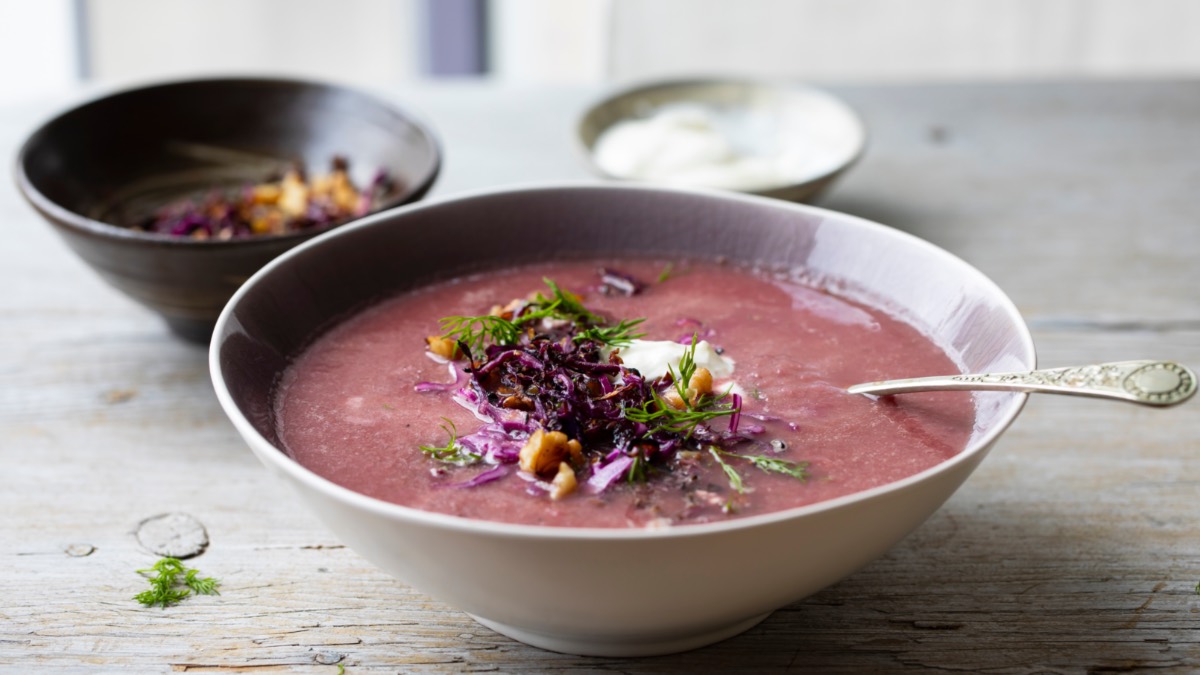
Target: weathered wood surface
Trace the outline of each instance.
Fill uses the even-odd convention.
[[[1073,673],[1115,671],[1200,672],[1200,403],[1164,411],[1082,399],[1036,397],[981,468],[943,509],[889,554],[841,583],[777,613],[744,635],[696,652],[651,659],[594,659],[545,652],[513,642],[386,576],[340,545],[243,447],[212,396],[203,351],[172,339],[154,317],[101,284],[18,198],[8,175],[1,177],[0,318],[0,672],[235,670],[346,672],[670,672],[733,671]],[[940,244],[980,267],[1010,293],[1034,329],[1042,366],[1161,356],[1200,366],[1200,83],[1076,84],[840,88],[863,113],[872,131],[870,151],[824,204],[898,226]],[[585,178],[568,136],[574,114],[600,91],[514,90],[464,85],[407,90],[401,99],[426,110],[443,135],[448,162],[437,195],[525,180]],[[145,586],[134,570],[154,561],[133,534],[141,520],[171,510],[191,514],[205,525],[212,543],[192,564],[224,581],[221,596],[196,598],[170,609],[144,609],[130,599]],[[0,156],[11,158],[25,132],[56,107],[52,103],[0,110]]]

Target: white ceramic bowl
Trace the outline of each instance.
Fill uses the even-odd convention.
[[[828,91],[796,83],[721,78],[674,80],[644,84],[615,92],[586,109],[577,124],[576,138],[591,168],[604,177],[679,186],[720,188],[800,202],[814,201],[863,154],[866,143],[866,127],[851,107]],[[719,161],[709,162],[721,154],[720,147],[733,153]],[[614,141],[613,131],[624,135],[624,141]],[[729,162],[735,162],[740,167],[733,172]]]
[[[370,498],[329,482],[291,460],[278,447],[271,402],[272,388],[287,361],[333,320],[373,299],[482,266],[537,260],[548,255],[646,253],[676,256],[726,256],[732,260],[806,266],[812,272],[844,279],[915,323],[952,351],[971,371],[1017,371],[1035,367],[1032,337],[1006,295],[978,271],[943,250],[904,233],[851,216],[775,200],[724,193],[621,186],[568,185],[482,193],[396,209],[334,231],[277,258],[240,288],[219,319],[209,359],[220,404],[253,451],[272,472],[283,477],[341,540],[370,561],[427,594],[466,611],[483,624],[523,642],[557,651],[596,655],[648,655],[691,649],[738,634],[780,608],[843,578],[879,556],[932,514],[970,474],[1024,405],[1024,394],[979,393],[977,426],[964,452],[920,474],[877,488],[819,504],[742,519],[655,531],[540,527],[485,522],[420,511]]]

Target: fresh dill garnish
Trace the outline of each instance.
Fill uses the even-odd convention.
[[[743,494],[749,491],[745,486],[742,478],[738,471],[728,463],[721,457],[721,451],[715,446],[710,446],[709,451],[711,455],[721,467],[729,481],[730,487],[737,492]]]
[[[673,271],[673,262],[667,262],[660,273],[657,278],[657,283],[662,283],[666,281],[670,278]]]
[[[572,339],[576,342],[589,340],[610,346],[623,346],[645,335],[632,330],[645,319],[623,320],[614,326],[607,325],[606,320],[585,308],[575,294],[564,290],[550,278],[543,278],[550,295],[539,292],[534,299],[518,310],[519,314],[511,319],[493,315],[467,316],[448,316],[440,320],[441,336],[463,344],[472,355],[482,355],[486,344],[509,345],[517,343],[524,326],[547,318],[569,321],[577,325],[579,331]]]
[[[645,321],[644,317],[632,320],[623,320],[615,326],[595,326],[584,329],[572,338],[575,342],[588,340],[614,347],[628,346],[633,340],[644,337],[645,333],[634,332],[634,328]]]
[[[728,457],[746,460],[760,470],[767,473],[776,473],[786,475],[805,482],[809,477],[807,470],[808,462],[795,462],[762,455],[750,455],[731,452],[710,447],[710,452],[715,452]]]
[[[179,559],[165,556],[149,568],[136,571],[148,578],[151,588],[134,596],[135,600],[146,606],[160,605],[164,608],[178,603],[193,593],[207,595],[219,594],[218,587],[220,582],[212,577],[200,578],[198,570],[185,567]]]
[[[502,345],[511,344],[516,341],[519,331],[514,323],[498,316],[482,315],[480,316],[453,316],[445,317],[440,320],[440,327],[443,337],[451,338],[465,345],[472,354],[481,353],[486,341]]]
[[[445,424],[439,425],[449,436],[449,440],[445,446],[436,447],[423,445],[418,448],[424,453],[431,458],[441,462],[462,466],[469,466],[482,460],[482,456],[469,450],[458,443],[457,429],[452,420],[443,417]]]
[[[649,399],[640,406],[625,409],[625,417],[632,421],[648,425],[650,429],[648,433],[668,432],[690,437],[697,425],[719,417],[731,415],[737,410],[731,407],[702,409],[702,405],[707,403],[708,397],[702,397],[697,406],[678,409],[672,406],[655,391],[651,390]]]
[[[337,663],[338,669],[338,675],[345,675],[345,666],[341,663]]]
[[[544,277],[543,281],[553,293],[553,297],[549,298],[539,293],[537,304],[547,307],[553,307],[556,314],[561,318],[579,321],[583,321],[598,325],[604,323],[604,319],[594,314],[585,308],[580,301],[578,296],[572,293],[564,291],[552,280]]]
[[[678,374],[668,363],[668,372],[672,377],[675,389],[685,404],[689,409],[695,407],[689,400],[687,389],[696,369],[694,358],[697,345],[697,334],[693,333],[690,345],[683,353],[680,359]]]
[[[808,479],[807,462],[796,462],[760,455],[745,455],[734,453],[726,453],[728,454],[748,460],[757,468],[768,473],[777,473],[790,476],[799,480],[803,481]]]
[[[627,482],[632,483],[643,482],[647,481],[647,464],[645,456],[640,449],[633,457],[633,461],[629,467],[627,474]]]
[[[215,579],[210,577],[200,578],[198,570],[194,569],[188,569],[185,573],[184,584],[195,593],[205,595],[210,595],[219,594],[217,587],[220,583]]]

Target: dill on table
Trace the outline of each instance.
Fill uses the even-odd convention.
[[[164,608],[178,603],[193,593],[207,595],[218,595],[219,580],[209,577],[201,578],[198,570],[185,567],[179,559],[165,556],[149,568],[136,571],[146,577],[150,585],[150,589],[134,596],[135,600],[146,606],[158,605]]]

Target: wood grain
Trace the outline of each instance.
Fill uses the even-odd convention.
[[[1162,410],[1078,399],[1037,396],[971,479],[937,514],[888,554],[832,588],[785,608],[742,636],[695,652],[651,659],[597,659],[555,654],[517,644],[376,570],[340,544],[246,450],[215,404],[203,350],[173,340],[154,317],[113,292],[83,267],[8,187],[0,197],[6,240],[0,248],[0,318],[0,672],[171,671],[337,672],[339,662],[350,672],[891,672],[1079,673],[1119,671],[1200,672],[1200,480],[1194,467],[1200,447],[1200,404]],[[1021,85],[847,88],[840,91],[863,111],[872,129],[872,149],[826,204],[908,229],[974,262],[1010,293],[1030,322],[1046,368],[1147,356],[1200,364],[1200,191],[1200,86],[1194,83]],[[522,90],[460,85],[409,90],[441,128],[449,160],[439,194],[509,182],[584,176],[562,132],[593,90]],[[145,609],[130,599],[146,585],[134,571],[154,561],[132,534],[143,518],[170,511],[189,513],[206,525],[211,546],[190,564],[223,581],[220,596],[193,598],[176,607]],[[0,109],[0,154],[11,158],[22,135],[54,105]],[[504,137],[478,129],[477,110],[489,109]]]

